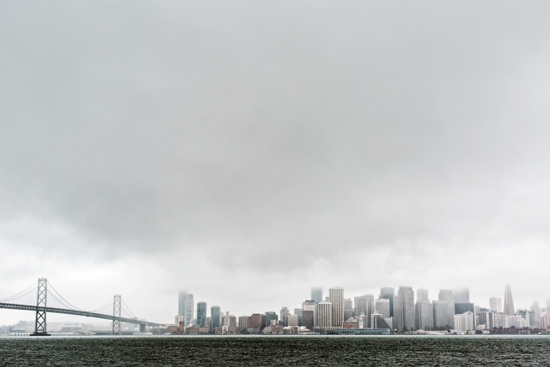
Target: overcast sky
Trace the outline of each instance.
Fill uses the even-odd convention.
[[[137,316],[160,322],[171,322],[177,311],[177,292],[184,289],[211,305],[236,315],[299,307],[310,295],[310,286],[344,286],[346,298],[367,293],[378,295],[380,286],[427,287],[433,300],[439,289],[469,285],[472,301],[486,307],[490,296],[503,296],[505,283],[510,282],[517,307],[527,308],[537,299],[541,305],[550,295],[550,42],[549,1],[105,1],[12,1],[0,1],[0,298],[11,296],[45,276],[68,301],[83,309],[97,308],[119,293]],[[30,313],[1,310],[0,325],[35,317]]]

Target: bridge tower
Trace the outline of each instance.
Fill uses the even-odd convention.
[[[47,336],[51,335],[47,333],[46,318],[47,296],[47,278],[38,278],[37,295],[37,303],[35,323],[35,332],[30,335],[37,336]]]
[[[121,299],[121,295],[116,295],[114,296],[113,307],[113,318],[114,316],[112,327],[112,331],[113,335],[120,335],[121,331]]]

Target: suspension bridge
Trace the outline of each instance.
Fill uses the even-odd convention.
[[[141,332],[146,331],[147,327],[165,326],[165,324],[150,322],[143,319],[139,319],[133,314],[120,295],[116,295],[104,305],[99,308],[89,311],[83,310],[74,306],[56,291],[52,284],[48,282],[47,278],[39,278],[37,283],[30,285],[29,287],[15,295],[4,299],[0,299],[0,308],[9,309],[30,311],[35,312],[35,331],[30,335],[37,336],[48,336],[46,321],[47,313],[56,313],[74,315],[101,319],[112,320],[112,335],[121,335],[121,323],[138,324]],[[107,312],[112,310],[112,314]]]

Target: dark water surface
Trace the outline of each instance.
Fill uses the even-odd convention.
[[[46,337],[40,338],[24,337],[0,338],[0,366],[550,366],[550,336],[541,336],[492,337],[488,336],[405,336],[367,337],[363,336],[245,337],[133,337]]]

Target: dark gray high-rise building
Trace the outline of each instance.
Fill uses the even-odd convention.
[[[201,327],[205,327],[205,322],[207,310],[207,304],[204,302],[198,302],[197,305],[197,325],[199,325]]]
[[[350,318],[354,316],[353,301],[350,299],[344,299],[344,321],[346,321]]]
[[[382,288],[381,289],[380,298],[387,299],[390,301],[390,316],[392,317],[394,316],[393,305],[394,303],[393,298],[395,294],[395,292],[394,288],[388,287],[384,287]]]
[[[506,284],[505,290],[504,301],[504,308],[503,313],[508,316],[511,316],[515,315],[515,311],[514,306],[512,295],[511,288],[509,284]]]
[[[454,295],[452,290],[440,290],[439,295],[439,301],[444,301],[447,305],[447,324],[451,329],[454,328],[455,303],[454,298],[455,300]]]
[[[219,306],[212,306],[211,309],[211,317],[213,320],[213,328],[218,328],[220,327],[221,319],[221,311]]]
[[[315,311],[313,310],[304,310],[302,314],[302,325],[306,327],[307,329],[312,330],[313,330],[314,326],[314,315]]]
[[[278,319],[276,312],[272,311],[266,311],[262,318],[262,328],[272,325],[271,324],[273,320],[275,323],[279,320]]]

